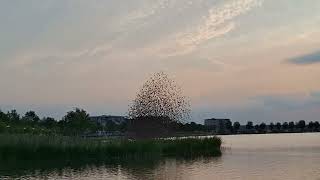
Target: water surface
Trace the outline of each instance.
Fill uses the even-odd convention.
[[[112,164],[106,165],[99,165],[75,166],[71,164],[67,166],[58,167],[42,168],[22,169],[18,168],[10,170],[2,167],[0,173],[0,179],[81,179],[85,180],[114,179],[134,179],[138,180],[157,179],[161,180],[168,179],[186,179],[207,180],[211,179],[254,180],[320,180],[320,133],[307,133],[303,134],[275,134],[222,136],[223,142],[225,149],[222,157],[212,158],[184,159],[164,159],[148,161]]]

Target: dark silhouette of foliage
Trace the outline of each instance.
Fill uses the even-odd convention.
[[[0,121],[7,122],[9,121],[9,119],[8,115],[3,112],[0,110]]]
[[[275,126],[277,130],[281,130],[281,128],[282,126],[280,122],[277,122]]]
[[[286,130],[290,127],[289,126],[288,122],[284,122],[282,125],[282,127],[285,131]]]
[[[233,128],[232,126],[232,122],[231,121],[227,121],[226,125],[226,129],[230,131],[231,132]]]
[[[270,123],[269,128],[272,132],[273,131],[275,126],[274,123]]]
[[[22,118],[23,121],[35,122],[39,122],[40,119],[37,114],[33,111],[29,111],[25,113],[25,114]]]
[[[304,129],[306,125],[305,121],[304,120],[300,120],[297,124],[297,128]]]
[[[67,114],[62,120],[58,121],[53,118],[45,117],[38,121],[38,115],[33,111],[28,111],[21,119],[16,110],[5,113],[0,110],[0,133],[19,134],[32,134],[53,135],[51,134],[60,135],[75,135],[80,136],[97,133],[102,131],[127,133],[129,128],[129,123],[127,122],[117,124],[111,121],[102,126],[91,120],[89,120],[89,115],[83,110],[78,108],[73,111],[68,112]],[[318,121],[311,121],[307,123],[303,120],[295,123],[294,121],[279,123],[270,123],[268,126],[264,123],[254,125],[251,121],[247,122],[246,129],[240,129],[241,126],[239,122],[235,122],[231,127],[231,123],[227,123],[223,128],[230,131],[224,131],[225,134],[252,133],[281,133],[314,132],[320,132],[320,125]],[[167,131],[171,134],[176,132],[180,135],[193,135],[206,133],[210,133],[210,128],[202,124],[198,124],[194,122],[187,123],[183,123],[179,121],[173,121],[167,117],[152,117],[139,117],[146,121],[152,119],[157,121],[153,124],[150,121],[146,124],[158,125],[160,120],[164,126],[159,126],[153,131],[160,130],[158,134],[163,135],[161,131]],[[142,127],[141,131],[144,132],[146,125],[139,123]]]
[[[172,121],[178,121],[185,120],[189,118],[190,108],[189,102],[186,97],[182,95],[181,88],[171,79],[164,72],[160,72],[155,74],[147,81],[144,84],[137,95],[137,96],[129,110],[129,118],[135,119],[141,117],[168,117]]]
[[[253,129],[253,122],[249,121],[248,120],[246,127],[248,129]]]
[[[289,125],[288,126],[290,130],[293,130],[295,127],[295,125],[293,121],[289,122]]]
[[[239,122],[234,122],[233,127],[234,131],[237,132],[239,131],[240,127],[241,126]]]
[[[266,128],[267,127],[265,123],[261,123],[259,126],[259,129],[262,131],[264,131]]]
[[[66,131],[65,132],[65,133],[73,135],[78,135],[82,134],[95,126],[94,123],[90,122],[89,119],[89,115],[86,111],[82,109],[76,108],[75,111],[71,111],[67,113],[67,114],[63,119],[61,123],[60,123]]]
[[[313,121],[310,121],[307,127],[310,129],[313,129],[314,128],[314,124]]]
[[[11,110],[11,111],[7,113],[7,115],[10,121],[13,122],[18,122],[20,120],[20,116],[17,112],[16,110]]]
[[[317,121],[315,122],[314,123],[314,127],[317,131],[319,129],[320,125],[318,121]]]
[[[260,127],[257,123],[254,127],[255,130],[258,131],[260,130]]]
[[[57,121],[53,118],[49,117],[46,117],[41,120],[41,124],[48,128],[52,128],[56,126],[57,125]]]

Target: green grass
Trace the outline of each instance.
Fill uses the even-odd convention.
[[[88,139],[73,137],[50,136],[28,135],[18,135],[4,134],[0,136],[0,160],[8,161],[23,160],[38,160],[43,161],[47,160],[60,161],[60,160],[73,162],[74,161],[104,161],[121,159],[173,157],[188,157],[211,156],[221,156],[221,139],[217,137],[207,138],[196,138],[176,139],[140,140],[133,141],[125,140],[106,140]]]

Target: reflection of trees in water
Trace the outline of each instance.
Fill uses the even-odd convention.
[[[12,161],[5,163],[1,162],[0,167],[0,180],[4,177],[14,178],[33,177],[42,179],[55,178],[64,179],[91,178],[98,177],[109,178],[140,179],[184,179],[190,168],[198,165],[203,166],[214,161],[219,161],[220,157],[216,158],[177,159],[166,158],[158,159],[146,159],[118,160],[107,162],[89,162],[83,163],[79,162],[71,164],[67,162],[52,162],[44,161],[40,162],[28,161]]]
[[[82,161],[75,162],[49,161],[23,161],[21,160],[17,161],[12,159],[7,161],[1,161],[0,166],[0,179],[7,177],[13,178],[30,177],[34,177],[44,179],[55,177],[63,179],[82,177],[98,176],[102,175],[108,177],[115,177],[119,176],[130,177],[136,177],[135,172],[140,176],[141,176],[143,172],[149,172],[153,170],[161,160],[159,159],[145,159],[141,160],[137,159],[116,160],[112,160],[105,162],[94,161],[90,162],[80,162]],[[141,174],[138,172],[141,171]]]
[[[153,179],[165,180],[166,179],[190,179],[190,176],[195,167],[204,167],[208,165],[210,163],[215,163],[215,162],[220,160],[221,158],[222,157],[219,157],[215,158],[205,158],[185,159],[167,159],[159,166],[154,170]]]

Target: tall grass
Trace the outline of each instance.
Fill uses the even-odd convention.
[[[138,158],[176,157],[216,156],[220,156],[221,139],[217,137],[205,138],[168,139],[148,140],[138,140],[134,141],[124,140],[110,140],[86,139],[78,137],[47,136],[27,135],[16,135],[4,134],[0,136],[0,160],[12,161],[15,160],[52,160],[57,161],[61,160],[66,161],[102,161],[115,159]]]

